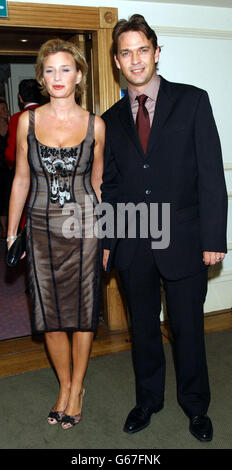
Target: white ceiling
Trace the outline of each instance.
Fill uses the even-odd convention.
[[[164,3],[193,5],[207,6],[214,7],[232,8],[232,0],[139,0],[142,1],[146,1],[154,3]]]

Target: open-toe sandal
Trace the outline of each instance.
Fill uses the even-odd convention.
[[[64,413],[62,418],[61,421],[61,425],[63,429],[69,429],[73,427],[75,425],[79,423],[82,419],[82,414],[81,412],[77,414],[72,416],[73,415],[68,415]],[[85,389],[83,389],[82,394],[82,401],[85,393]]]
[[[60,423],[65,413],[63,412],[65,411],[56,411],[53,406],[53,408],[50,411],[47,419],[48,423],[48,424],[52,425]]]

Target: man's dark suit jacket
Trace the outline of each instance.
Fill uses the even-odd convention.
[[[146,155],[144,155],[133,119],[128,94],[103,114],[106,128],[105,164],[102,188],[102,200],[111,204],[115,207],[118,202],[148,203],[170,203],[171,210],[170,217],[171,224],[170,243],[169,248],[152,250],[158,267],[162,275],[169,280],[177,280],[194,274],[205,268],[202,257],[202,251],[226,252],[227,191],[226,190],[220,142],[207,92],[194,86],[169,82],[161,77],[160,87]],[[104,247],[111,250],[107,270],[111,269],[114,265],[121,270],[127,269],[135,255],[138,239],[109,239],[104,240]]]

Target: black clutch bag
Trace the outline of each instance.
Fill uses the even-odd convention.
[[[22,255],[26,250],[26,225],[20,234],[19,234],[14,242],[11,246],[7,253],[6,261],[8,266],[13,267],[17,264]]]

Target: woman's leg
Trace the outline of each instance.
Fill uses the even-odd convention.
[[[71,389],[68,404],[66,408],[65,413],[73,416],[81,412],[82,403],[82,399],[83,383],[86,372],[94,334],[93,332],[82,332],[78,331],[73,333],[72,350],[72,360],[73,364],[72,373]]]
[[[71,386],[71,363],[70,346],[70,342],[68,336],[66,332],[51,332],[45,334],[46,342],[47,346],[51,359],[56,371],[59,381],[60,385],[60,389],[58,398],[56,403],[54,407],[56,411],[62,411],[66,408],[69,398]]]

